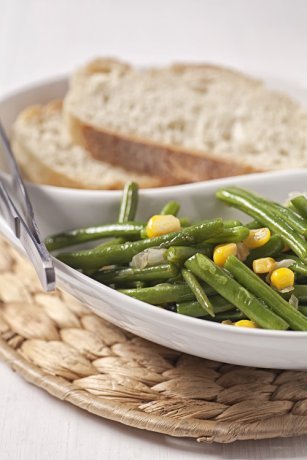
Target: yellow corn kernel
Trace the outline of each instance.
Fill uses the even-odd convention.
[[[294,284],[294,272],[288,268],[283,267],[277,269],[272,272],[270,280],[272,285],[278,290],[282,290],[293,286]]]
[[[234,326],[239,327],[253,328],[257,328],[257,324],[253,321],[249,320],[240,320],[236,322],[235,321]]]
[[[250,230],[249,235],[244,241],[244,244],[250,249],[254,249],[262,246],[268,242],[270,240],[271,234],[270,230],[265,227],[263,228]]]
[[[213,254],[213,260],[216,264],[223,267],[227,259],[230,255],[236,255],[237,253],[237,245],[234,243],[230,243],[228,244],[221,244],[215,247]]]
[[[253,262],[253,271],[258,274],[268,273],[272,271],[274,268],[276,264],[276,262],[273,258],[269,257],[267,257],[263,258],[255,259]]]
[[[176,217],[172,215],[153,215],[149,220],[146,227],[146,232],[148,237],[151,238],[163,235],[169,233],[179,231],[181,230],[180,220]]]

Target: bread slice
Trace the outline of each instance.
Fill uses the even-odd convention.
[[[31,181],[36,183],[59,186],[87,189],[119,189],[128,181],[134,181],[139,183],[140,187],[156,187],[164,184],[159,178],[127,171],[122,168],[117,167],[93,159],[82,147],[72,144],[69,136],[64,127],[62,113],[62,101],[53,101],[45,106],[33,106],[23,111],[18,117],[14,125],[13,140],[12,146],[16,157],[24,176]]]
[[[75,142],[84,147],[97,159],[144,173],[156,174],[171,181],[185,182],[241,174],[249,172],[299,167],[307,167],[307,113],[295,102],[285,95],[268,89],[261,82],[234,71],[208,65],[174,65],[170,67],[139,70],[119,61],[99,59],[78,70],[72,78],[64,106],[65,120]]]

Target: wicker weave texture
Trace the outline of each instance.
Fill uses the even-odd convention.
[[[307,433],[307,372],[266,370],[229,365],[193,357],[156,345],[122,330],[91,313],[88,309],[66,293],[58,291],[52,294],[43,293],[31,266],[4,241],[0,239],[0,357],[28,381],[44,389],[49,393],[97,415],[135,427],[179,437],[191,437],[199,441],[225,443],[240,440],[293,436]]]

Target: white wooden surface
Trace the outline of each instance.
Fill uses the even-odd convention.
[[[125,0],[0,0],[0,95],[21,85],[55,74],[69,72],[77,65],[92,57],[100,55],[116,55],[138,63],[161,63],[176,59],[187,60],[203,60],[227,64],[249,71],[285,79],[293,79],[307,87],[307,2],[303,0]],[[0,362],[0,460],[88,460],[155,459],[159,460],[184,459],[263,459],[286,460],[307,458],[307,437],[302,438],[206,446],[133,429],[92,416],[52,397],[25,382]]]

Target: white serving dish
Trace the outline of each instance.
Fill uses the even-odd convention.
[[[130,298],[96,282],[65,265],[55,259],[57,285],[87,304],[94,312],[117,325],[149,340],[193,355],[234,364],[271,368],[296,369],[307,369],[307,332],[284,332],[253,329],[236,328],[187,317],[158,308]],[[290,191],[307,191],[307,170],[295,170],[287,172],[258,174],[241,177],[222,179],[194,184],[141,191],[140,196],[139,217],[145,218],[159,209],[167,200],[176,199],[182,204],[182,215],[187,215],[193,219],[206,218],[217,216],[230,217],[238,216],[238,213],[217,202],[213,195],[219,187],[226,185],[238,185],[264,194],[268,197],[282,202]],[[28,188],[34,207],[38,223],[43,236],[70,228],[114,221],[116,217],[121,192],[99,191],[86,191],[28,184]],[[30,104],[44,102],[56,97],[62,97],[66,89],[66,80],[61,80],[45,83],[12,95],[0,102],[0,115],[8,131],[19,110]],[[0,216],[0,230],[16,247],[16,241],[3,219]]]

